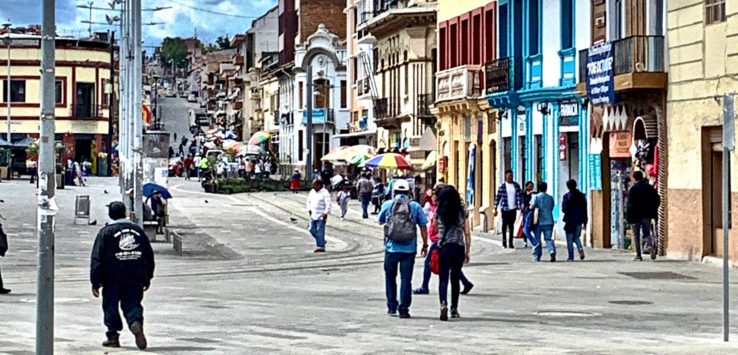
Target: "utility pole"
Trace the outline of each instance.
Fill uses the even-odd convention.
[[[54,218],[58,209],[55,202],[55,172],[56,168],[54,147],[55,133],[55,0],[44,0],[42,14],[41,63],[41,95],[39,168],[40,172],[38,198],[38,260],[36,326],[36,354],[43,355],[53,354],[54,329]]]
[[[12,42],[11,33],[11,24],[9,23],[2,24],[6,30],[5,44],[7,48],[7,72],[6,70],[7,79],[5,83],[5,88],[4,92],[7,109],[7,128],[6,141],[9,146],[11,143],[11,94],[10,96],[11,88],[11,46]],[[9,148],[6,151],[6,162],[9,168],[8,170],[9,174],[8,178],[12,177],[12,171],[11,152]]]
[[[106,172],[107,176],[112,176],[112,143],[114,134],[113,125],[113,120],[115,108],[116,107],[114,102],[115,98],[114,90],[115,86],[115,31],[110,31],[110,72],[108,98],[108,128],[107,151],[107,170]]]
[[[128,2],[124,2],[121,14],[121,28],[120,26],[121,38],[120,53],[119,57],[120,73],[119,77],[120,83],[119,90],[120,94],[119,111],[119,175],[120,193],[128,211],[132,210],[132,206],[129,198],[125,191],[129,188],[128,183],[129,157],[128,153],[129,137],[128,131],[129,89],[129,48],[130,36],[128,28],[129,24],[128,7]]]
[[[134,163],[132,180],[134,192],[134,201],[135,223],[143,226],[142,184],[143,180],[143,156],[142,143],[143,135],[142,106],[143,102],[142,98],[143,82],[142,74],[143,66],[142,39],[141,6],[141,0],[133,0],[131,9],[133,19],[132,23],[133,41],[133,65],[132,82],[133,88],[132,103],[132,133],[133,141],[132,150]]]
[[[306,175],[311,182],[313,178],[312,158],[313,154],[312,144],[313,140],[313,98],[314,100],[313,93],[312,62],[308,62],[306,70],[307,74],[306,92],[307,90],[307,108],[306,106],[307,116],[306,141],[307,150],[306,165]]]
[[[723,242],[723,316],[724,338],[725,343],[729,341],[729,307],[730,303],[729,296],[729,231],[731,227],[730,218],[730,180],[731,176],[730,167],[730,154],[735,148],[735,131],[734,94],[724,94],[723,101],[723,111],[724,115],[723,128],[722,176],[722,220]]]

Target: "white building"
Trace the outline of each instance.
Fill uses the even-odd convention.
[[[349,118],[348,89],[346,71],[346,50],[339,37],[329,31],[321,24],[317,31],[304,42],[296,45],[294,68],[290,74],[283,72],[280,78],[280,112],[284,112],[280,117],[280,145],[279,152],[280,160],[288,164],[305,167],[308,149],[312,149],[312,166],[316,169],[320,169],[320,158],[340,145],[339,140],[333,137],[339,134],[349,133]],[[307,147],[307,104],[310,99],[314,100],[312,113],[313,127],[312,147]],[[312,92],[308,92],[307,87],[308,78],[306,68],[312,66]]]

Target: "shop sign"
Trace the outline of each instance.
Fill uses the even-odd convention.
[[[579,122],[579,115],[578,104],[574,102],[570,103],[561,103],[559,112],[560,120],[560,126],[578,126]]]
[[[611,158],[631,158],[630,148],[632,144],[632,133],[627,131],[623,131],[619,132],[610,132],[609,135],[610,142],[609,149],[609,154]]]
[[[601,105],[610,105],[615,103],[614,77],[613,66],[614,57],[611,43],[605,43],[588,49],[587,64],[587,96],[591,103],[596,106]]]
[[[589,154],[589,188],[592,190],[599,190],[602,188],[601,175],[601,156],[598,154]]]

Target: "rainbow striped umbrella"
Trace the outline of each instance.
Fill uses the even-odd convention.
[[[249,145],[258,145],[262,144],[266,142],[271,138],[271,134],[268,132],[262,131],[260,131],[253,134],[249,141]]]
[[[397,169],[404,170],[412,170],[412,166],[402,155],[394,153],[388,153],[384,154],[381,154],[365,162],[364,165],[365,167],[374,168]]]

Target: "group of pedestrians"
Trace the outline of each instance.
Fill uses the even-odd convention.
[[[555,199],[548,192],[548,183],[539,181],[535,189],[533,182],[526,182],[523,190],[518,183],[514,182],[512,171],[508,170],[505,174],[505,180],[497,189],[494,214],[501,217],[503,248],[514,249],[514,239],[519,236],[523,239],[526,249],[531,244],[533,261],[537,262],[541,261],[544,242],[550,262],[556,262],[557,254],[554,233],[556,223],[554,216]],[[642,249],[655,259],[657,249],[651,239],[652,220],[657,219],[657,212],[661,201],[655,189],[645,180],[642,172],[637,171],[632,174],[635,183],[628,192],[628,203],[626,209],[626,220],[631,226],[634,233],[636,256],[635,260],[642,260]],[[573,261],[577,255],[580,260],[586,259],[581,238],[586,229],[588,223],[586,195],[578,189],[577,182],[573,179],[566,182],[568,191],[562,198],[561,205],[567,249],[567,261]]]

